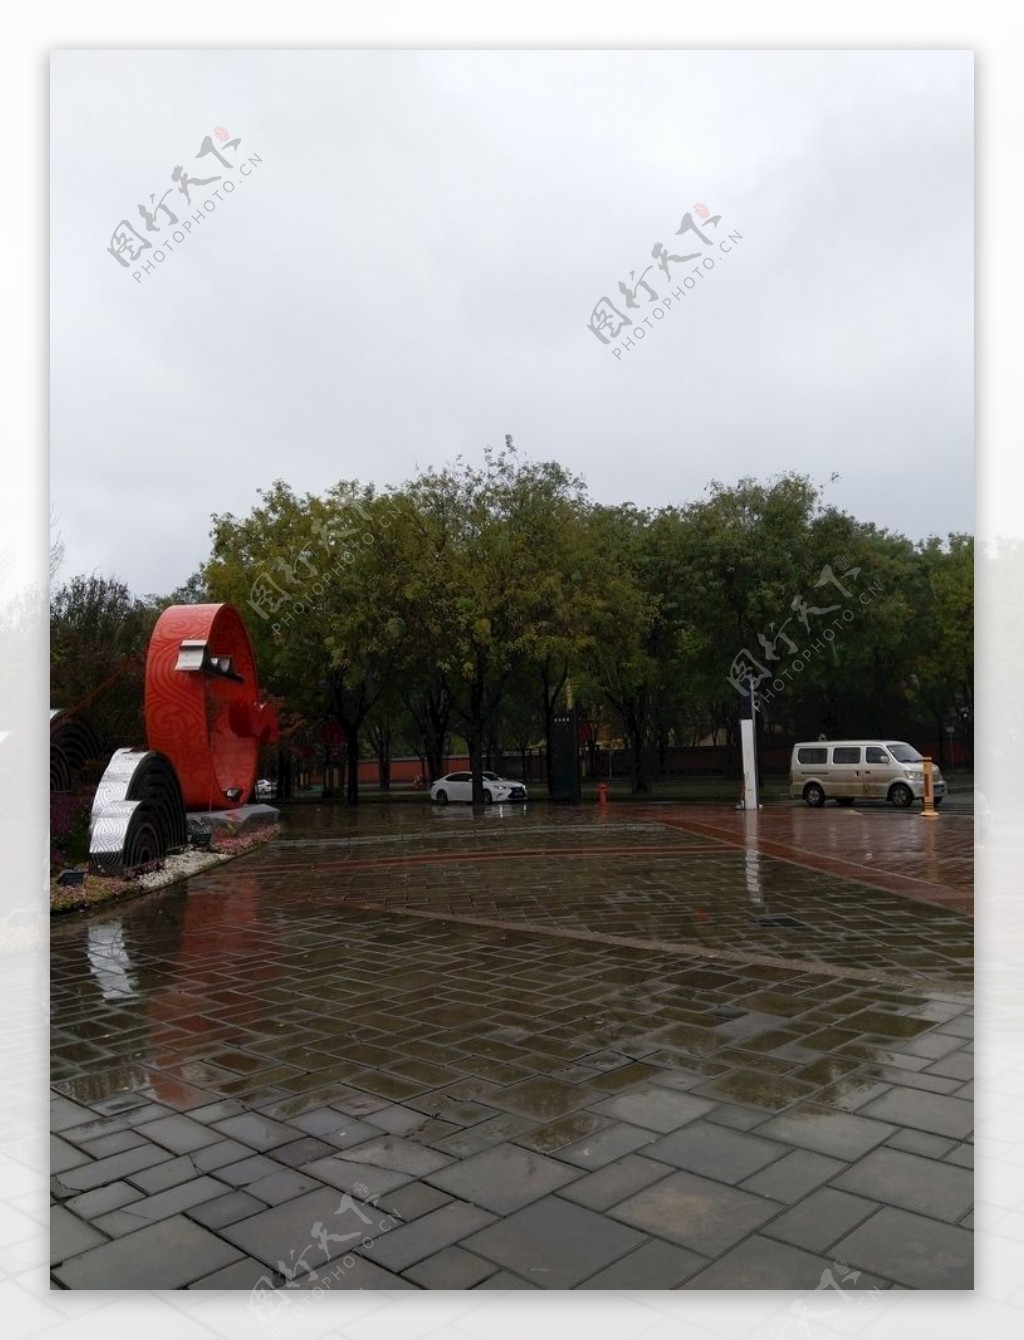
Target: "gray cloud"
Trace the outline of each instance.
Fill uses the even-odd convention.
[[[531,457],[553,457],[586,476],[596,498],[655,506],[698,497],[707,481],[797,469],[821,480],[840,472],[828,498],[861,517],[918,537],[972,528],[973,59],[967,52],[195,52],[65,52],[53,56],[52,487],[68,552],[62,574],[94,570],[121,575],[137,591],[170,590],[205,557],[211,511],[247,512],[260,488],[281,475],[299,490],[320,490],[344,476],[397,485],[421,466],[479,452],[509,431]],[[649,263],[655,241],[674,249],[680,218],[701,200],[744,238],[619,361],[586,328],[594,303]],[[139,285],[105,251],[115,224],[167,189],[176,163],[194,175],[233,174],[194,154],[218,124],[263,161]],[[184,218],[181,195],[166,200]]]

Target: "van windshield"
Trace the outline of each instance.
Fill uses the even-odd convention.
[[[890,752],[897,761],[904,764],[921,762],[924,758],[912,747],[903,743],[891,743],[887,746]]]

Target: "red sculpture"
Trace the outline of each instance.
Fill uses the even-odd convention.
[[[260,745],[277,740],[278,724],[274,710],[260,701],[255,660],[245,625],[238,611],[229,604],[174,605],[163,611],[153,631],[146,663],[145,714],[149,748],[165,754],[172,761],[181,784],[185,806],[190,810],[235,808],[249,800],[257,775]]]

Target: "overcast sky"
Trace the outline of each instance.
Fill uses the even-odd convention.
[[[59,52],[52,57],[52,494],[67,552],[60,578],[87,571],[122,577],[137,593],[170,591],[206,558],[211,512],[245,514],[275,477],[316,492],[345,477],[395,486],[423,467],[479,454],[511,433],[522,452],[583,473],[596,500],[657,506],[700,498],[707,483],[795,470],[829,484],[828,501],[913,538],[973,529],[972,382],[973,55],[966,52],[152,52]],[[633,322],[603,343],[587,326],[602,297]],[[108,248],[122,220],[151,245],[123,267]],[[657,243],[689,262],[668,261],[671,284],[651,254]],[[191,180],[189,206],[171,175],[180,165]],[[703,234],[676,232],[688,212]]]

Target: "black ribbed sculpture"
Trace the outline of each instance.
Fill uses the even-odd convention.
[[[70,792],[78,784],[85,769],[91,765],[98,769],[99,764],[110,756],[110,745],[105,746],[98,733],[87,718],[63,709],[52,709],[50,713],[50,790],[54,792]]]
[[[90,827],[90,862],[95,871],[105,874],[129,872],[163,859],[172,849],[184,847],[188,841],[186,814],[181,788],[175,769],[166,756],[155,750],[142,751],[123,748],[114,753],[101,780],[93,803]]]

